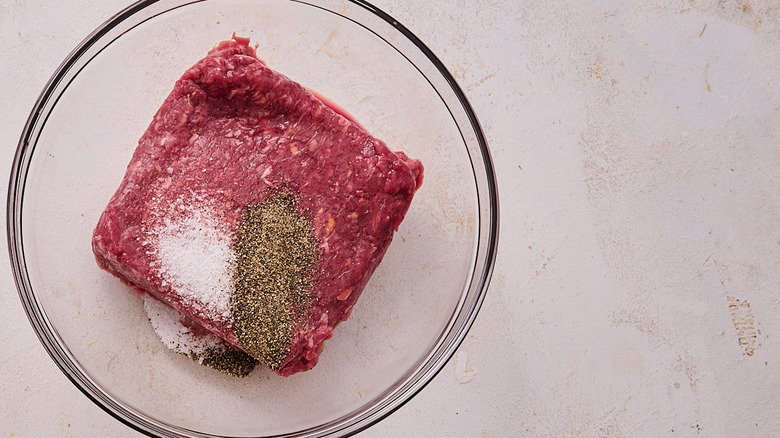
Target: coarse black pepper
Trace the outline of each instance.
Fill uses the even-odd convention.
[[[231,305],[236,335],[245,350],[275,370],[279,368],[289,353],[293,335],[297,325],[305,315],[317,252],[317,245],[311,220],[299,213],[297,199],[289,192],[279,191],[272,194],[263,202],[257,205],[248,206],[240,223],[234,244],[236,259],[233,275],[234,288]]]
[[[245,377],[254,369],[258,362],[255,358],[243,351],[232,348],[212,348],[202,354],[196,355],[191,355],[192,359],[199,361],[201,364],[235,377]]]

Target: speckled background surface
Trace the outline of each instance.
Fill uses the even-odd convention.
[[[711,437],[780,436],[780,220],[780,178],[780,7],[771,0],[536,2],[449,1],[432,4],[398,0],[374,2],[410,28],[437,54],[463,87],[483,125],[496,164],[501,200],[501,242],[493,281],[479,318],[453,360],[415,399],[360,437],[410,436],[473,437],[546,436],[610,437],[705,436]],[[1,344],[0,436],[138,436],[95,406],[64,377],[48,357],[25,318],[7,263],[0,267]],[[9,169],[19,135],[37,96],[58,64],[89,32],[127,4],[120,1],[29,1],[0,3],[0,82],[3,86],[0,114],[0,168]]]

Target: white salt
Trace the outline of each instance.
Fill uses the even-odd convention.
[[[188,327],[183,324],[183,315],[173,308],[149,295],[143,295],[144,307],[154,330],[164,344],[170,349],[178,353],[184,354],[195,358],[202,362],[204,354],[208,351],[227,349],[226,343],[214,334],[209,333],[199,336],[195,336]]]
[[[185,302],[210,319],[226,321],[231,319],[230,300],[232,293],[232,269],[235,258],[231,245],[231,238],[220,227],[220,223],[206,208],[184,207],[180,203],[176,208],[182,214],[173,221],[166,218],[162,226],[151,231],[150,244],[155,249],[153,257],[157,260],[153,263],[162,281],[163,286],[169,285]]]

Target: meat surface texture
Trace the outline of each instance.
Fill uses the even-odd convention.
[[[93,235],[92,246],[99,266],[129,285],[168,304],[233,345],[249,352],[237,332],[233,316],[237,232],[250,207],[260,205],[281,193],[295,199],[291,206],[309,225],[312,241],[316,243],[316,256],[305,285],[308,297],[293,320],[283,360],[270,365],[278,374],[286,376],[315,366],[324,341],[331,337],[333,328],[348,316],[374,270],[381,261],[423,178],[422,164],[400,152],[393,152],[330,103],[324,103],[301,85],[268,68],[256,55],[248,40],[235,37],[219,44],[179,79],[140,140],[121,183],[102,214]]]

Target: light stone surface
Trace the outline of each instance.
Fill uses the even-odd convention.
[[[501,198],[501,241],[493,281],[479,317],[455,357],[416,398],[360,437],[534,437],[780,436],[780,196],[780,6],[773,0],[522,2],[378,0],[374,3],[406,25],[436,53],[463,87],[481,121],[495,161]],[[139,436],[91,403],[58,370],[36,338],[19,302],[8,263],[0,264],[1,345],[0,436],[122,437]],[[30,108],[51,74],[72,48],[97,26],[125,5],[125,1],[54,1],[28,0],[0,2],[0,164],[7,171]]]

